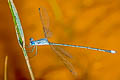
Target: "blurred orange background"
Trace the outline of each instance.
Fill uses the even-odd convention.
[[[50,30],[51,30],[53,34],[51,38],[49,38],[49,41],[58,43],[62,43],[78,45],[95,47],[98,48],[107,49],[111,50],[112,49],[117,51],[117,54],[113,54],[102,52],[83,49],[78,48],[62,47],[66,50],[73,56],[72,60],[70,60],[73,64],[78,74],[79,75],[75,78],[64,65],[56,56],[55,52],[53,52],[49,46],[39,46],[38,49],[38,55],[32,58],[30,58],[30,63],[32,67],[34,75],[36,80],[120,80],[120,63],[119,65],[120,58],[119,54],[120,28],[120,5],[119,7],[120,1],[118,0],[13,0],[17,9],[21,22],[25,37],[26,43],[27,46],[29,43],[29,38],[32,37],[36,40],[41,39],[39,38],[44,38],[44,35],[41,22],[39,17],[38,8],[41,6],[47,9],[50,20]],[[30,76],[23,56],[21,48],[19,46],[16,35],[13,21],[8,4],[7,0],[0,0],[0,80],[3,80],[4,76],[4,64],[5,56],[8,56],[8,80],[30,80]],[[35,52],[33,53],[28,53],[29,56],[33,55]]]

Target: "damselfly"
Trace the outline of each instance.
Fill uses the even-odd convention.
[[[51,48],[55,51],[57,55],[64,63],[67,68],[74,74],[76,74],[76,72],[73,67],[72,64],[63,56],[66,56],[70,58],[72,57],[70,54],[63,50],[65,49],[62,48],[58,46],[67,46],[71,47],[84,48],[94,50],[106,52],[110,53],[114,53],[113,54],[117,52],[113,50],[107,50],[96,48],[82,46],[74,45],[65,44],[53,43],[48,41],[48,38],[50,34],[49,27],[49,18],[46,10],[44,9],[46,8],[39,8],[39,10],[40,18],[43,26],[44,36],[46,37],[38,40],[34,40],[33,38],[30,38],[30,46],[34,46],[32,50],[33,53],[33,51],[36,47],[36,52],[35,56],[37,53],[37,46],[42,45],[50,45]],[[59,53],[61,52],[64,54]]]

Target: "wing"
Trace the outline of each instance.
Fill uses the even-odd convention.
[[[71,63],[63,56],[64,55],[70,58],[73,57],[71,55],[62,48],[58,46],[56,46],[50,45],[53,50],[54,50],[61,61],[63,61],[63,62],[65,65],[69,70],[71,72],[75,75],[76,73],[74,70],[74,69]],[[48,38],[50,34],[49,27],[49,19],[46,9],[41,7],[42,8],[39,8],[40,17],[43,27],[45,38]],[[62,54],[63,52],[63,55]]]
[[[39,13],[42,25],[43,25],[44,34],[45,38],[51,37],[51,33],[52,34],[49,30],[49,17],[45,8],[41,7],[40,9],[39,7]]]
[[[54,47],[57,49],[57,51],[60,51],[63,55],[65,55],[66,57],[68,57],[68,58],[72,58],[72,55],[69,54],[67,51],[64,50],[62,47],[59,47],[59,46],[53,46]],[[52,46],[52,45],[51,45]]]
[[[41,7],[40,9],[39,7],[39,11],[40,17],[43,27],[45,38],[48,38],[51,34],[51,32],[49,30],[49,17],[45,8]],[[69,53],[62,48],[57,46],[53,46],[55,47],[66,56],[70,58],[72,57]]]
[[[76,76],[77,73],[76,72],[74,69],[73,65],[65,58],[63,56],[56,48],[56,46],[55,48],[52,44],[51,47],[56,53],[58,57],[64,64],[69,70],[71,73],[72,71],[72,74]]]

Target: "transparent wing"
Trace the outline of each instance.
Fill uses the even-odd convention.
[[[39,9],[39,13],[42,25],[43,25],[43,27],[45,38],[51,37],[52,34],[49,30],[49,17],[45,8],[41,7]]]
[[[46,38],[50,37],[51,33],[49,30],[49,17],[45,8],[41,7],[40,6],[39,11],[40,17],[43,27],[45,38]],[[70,58],[72,57],[69,53],[62,48],[57,46],[53,46],[55,47],[66,56]]]
[[[71,55],[61,47],[57,46],[52,46],[54,47],[64,55],[69,58],[72,58],[72,55]]]
[[[70,70],[68,71],[72,72],[75,76],[76,72],[75,73],[74,69],[71,63],[63,56],[64,55],[70,58],[73,57],[71,55],[62,48],[57,46],[50,45],[51,47],[56,53],[60,60],[64,62],[65,66]],[[46,9],[41,7],[42,8],[39,8],[40,17],[43,27],[45,38],[48,38],[50,34],[49,27],[49,19]],[[63,52],[63,55],[62,54]]]
[[[56,53],[58,57],[64,64],[69,70],[71,73],[72,71],[72,74],[76,76],[77,73],[76,72],[74,69],[73,65],[65,58],[64,59],[63,55],[56,49],[57,48],[52,45],[50,45],[51,47]]]

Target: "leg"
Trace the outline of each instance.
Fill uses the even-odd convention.
[[[35,47],[35,46],[31,49],[33,50],[27,50],[28,53],[32,53],[34,51]],[[32,47],[31,45],[30,47]]]
[[[33,46],[36,48],[36,51],[34,55],[29,58],[31,58],[37,55],[37,46]]]
[[[29,45],[26,45],[26,48],[31,48],[33,46]]]

